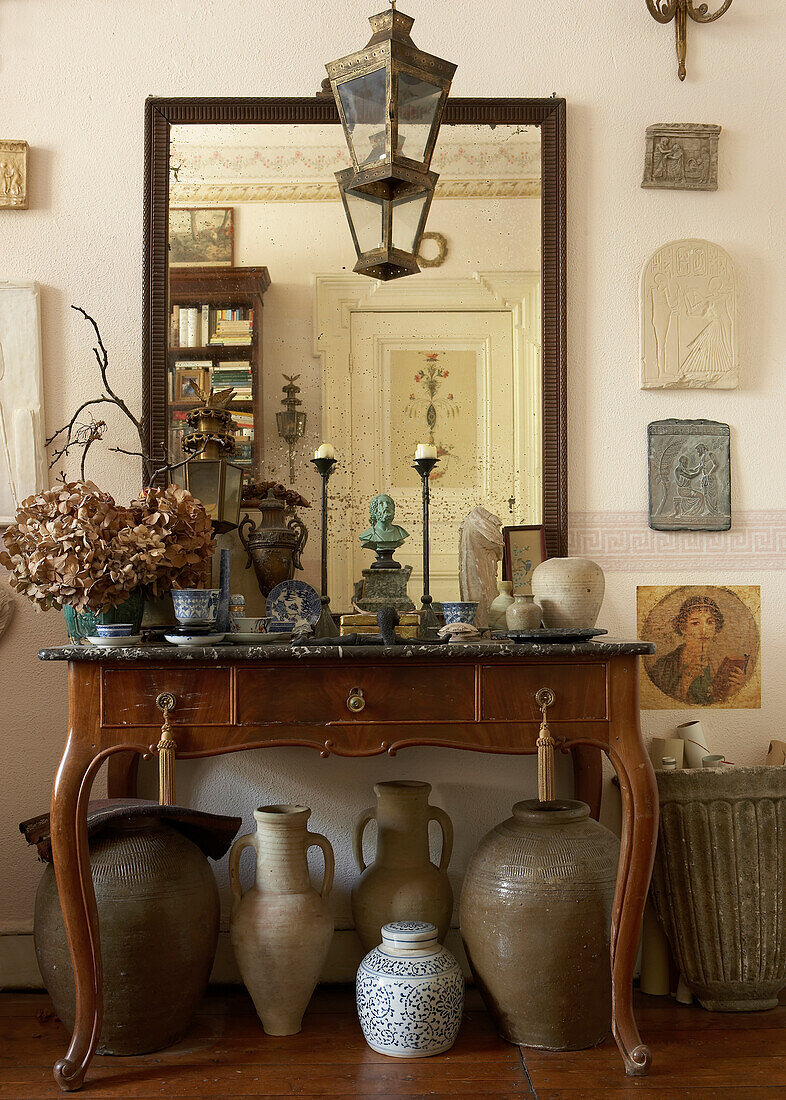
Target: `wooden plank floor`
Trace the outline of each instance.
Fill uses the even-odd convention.
[[[187,1037],[174,1048],[151,1055],[126,1058],[95,1057],[81,1094],[92,1100],[202,1097],[223,1100],[303,1098],[392,1098],[523,1097],[532,1100],[743,1100],[786,1100],[786,1007],[760,1014],[710,1014],[699,1008],[676,1006],[671,999],[636,996],[641,1034],[655,1052],[651,1076],[636,1080],[625,1078],[614,1042],[574,1054],[555,1054],[514,1047],[498,1038],[475,989],[468,990],[464,1022],[456,1044],[450,1053],[430,1059],[402,1061],[376,1054],[365,1045],[356,1018],[351,988],[325,986],[317,992],[298,1036],[279,1038],[264,1036],[245,990],[213,991],[204,1001]],[[67,1047],[65,1031],[44,994],[0,994],[0,1100],[41,1100],[62,1095],[51,1076],[51,1066]]]

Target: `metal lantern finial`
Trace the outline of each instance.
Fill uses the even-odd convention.
[[[381,279],[391,279],[419,272],[416,256],[438,175],[429,168],[456,65],[417,49],[409,35],[415,20],[396,9],[393,1],[390,9],[369,18],[373,34],[364,49],[326,65],[327,72],[352,160],[352,168],[336,174],[358,256],[355,271]]]
[[[186,418],[190,430],[183,437],[183,449],[193,457],[175,472],[175,482],[202,502],[211,519],[215,532],[225,533],[238,526],[244,470],[240,467],[226,460],[235,453],[235,432],[237,427],[229,407],[234,391],[230,389],[216,392],[211,389],[209,394],[202,394],[203,405],[190,411]]]

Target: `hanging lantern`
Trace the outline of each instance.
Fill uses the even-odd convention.
[[[186,418],[191,431],[183,437],[183,448],[194,456],[174,472],[174,481],[202,502],[212,521],[216,533],[226,533],[238,526],[244,470],[240,467],[226,460],[235,452],[234,432],[237,427],[227,406],[235,391],[225,390],[216,395],[211,391],[204,406],[190,411]]]
[[[425,173],[422,187],[394,198],[376,196],[355,187],[355,174],[351,168],[337,174],[339,189],[358,258],[353,271],[384,281],[419,273],[417,258],[438,174],[431,172]]]
[[[294,483],[294,445],[304,434],[306,422],[306,413],[298,408],[302,403],[295,395],[301,392],[299,387],[294,384],[300,376],[289,376],[283,375],[288,384],[282,388],[285,396],[280,402],[285,408],[276,412],[277,431],[280,437],[287,443],[289,454],[289,468],[290,484]]]
[[[415,20],[395,10],[395,0],[390,10],[371,17],[372,36],[365,48],[325,66],[352,160],[352,168],[335,174],[358,256],[354,271],[385,281],[419,272],[416,256],[438,175],[429,169],[443,113],[456,65],[418,50],[409,35]]]

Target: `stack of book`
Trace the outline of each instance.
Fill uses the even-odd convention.
[[[214,390],[225,389],[231,387],[236,391],[233,401],[252,401],[253,390],[251,364],[247,362],[237,361],[225,361],[216,364],[211,373],[211,384]]]
[[[232,319],[219,316],[216,321],[215,331],[210,337],[210,344],[217,345],[248,345],[252,344],[253,328],[253,319]]]
[[[208,304],[190,306],[173,305],[171,313],[170,334],[170,347],[206,347],[212,344],[219,345],[237,344],[242,345],[250,345],[253,339],[254,311],[249,308],[214,307]]]

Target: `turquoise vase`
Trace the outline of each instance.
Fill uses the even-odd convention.
[[[125,602],[105,612],[96,612],[92,610],[77,612],[69,604],[63,607],[69,640],[79,645],[84,638],[97,635],[97,624],[131,623],[133,636],[140,633],[145,601],[145,595],[142,589],[135,589]]]

